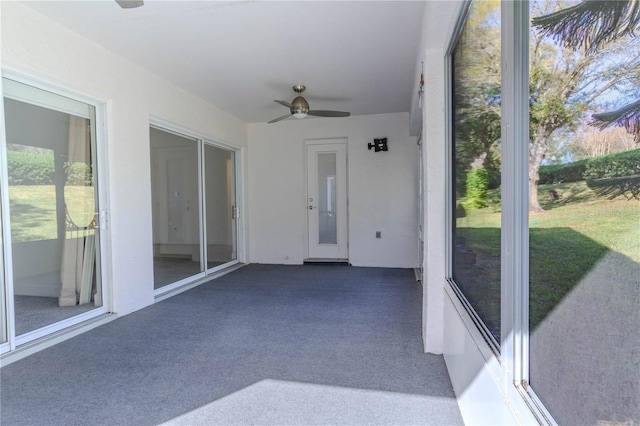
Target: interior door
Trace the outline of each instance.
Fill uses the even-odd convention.
[[[331,259],[347,260],[348,256],[347,207],[347,176],[346,143],[339,143],[307,144],[307,197],[306,204],[308,220],[308,259]]]
[[[197,164],[198,158],[196,142],[176,135],[166,134],[166,136],[176,139],[176,144],[181,143],[184,147],[153,147],[157,160],[152,174],[155,179],[154,186],[154,194],[157,205],[157,227],[158,239],[155,251],[162,255],[189,255],[199,251],[199,243],[197,235],[199,231],[198,202],[198,177]],[[153,128],[152,137],[162,132]]]

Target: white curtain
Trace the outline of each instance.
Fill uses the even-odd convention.
[[[93,270],[95,258],[94,237],[85,231],[72,231],[66,230],[63,246],[61,269],[61,281],[62,285],[59,300],[59,306],[75,306],[79,300],[81,304],[90,302],[93,279]],[[84,118],[71,115],[69,126],[68,157],[68,164],[79,163],[91,164],[89,145],[90,143],[89,121]],[[86,226],[86,223],[79,223],[78,226]],[[65,197],[65,204],[68,198]]]
[[[84,252],[84,238],[66,238],[63,245],[63,250],[61,270],[61,279],[62,285],[59,300],[59,306],[76,306],[81,284]]]

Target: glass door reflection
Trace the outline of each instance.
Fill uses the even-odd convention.
[[[99,268],[99,245],[97,219],[97,170],[95,166],[96,145],[95,134],[95,109],[89,105],[5,79],[3,83],[5,94],[4,102],[8,180],[11,240],[13,305],[15,335],[19,336],[102,306],[102,295]]]
[[[336,153],[317,153],[318,182],[318,244],[337,244],[337,219],[335,207],[336,205]]]
[[[151,127],[150,132],[153,241],[154,287],[157,289],[197,274],[203,271],[201,263],[201,242],[199,184],[198,168],[199,158],[198,150],[199,141]]]
[[[214,268],[237,259],[237,234],[236,219],[238,211],[236,205],[235,152],[210,145],[205,143],[204,150],[204,174],[205,206],[207,269]]]

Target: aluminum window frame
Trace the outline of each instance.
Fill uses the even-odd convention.
[[[501,5],[502,92],[501,97],[501,251],[501,362],[503,369],[505,389],[511,389],[510,383],[516,384],[516,388],[525,384],[528,377],[528,313],[529,237],[528,219],[529,205],[528,173],[529,151],[529,110],[528,106],[529,80],[529,1],[503,1]]]
[[[454,152],[455,134],[454,109],[455,105],[454,98],[454,87],[453,74],[455,69],[454,64],[454,53],[467,20],[470,8],[473,0],[465,0],[457,20],[454,31],[445,56],[445,75],[447,79],[445,83],[446,91],[446,129],[446,161],[447,167],[446,174],[447,178],[445,187],[446,195],[446,206],[448,210],[446,214],[446,264],[445,269],[447,281],[452,291],[467,312],[495,357],[502,363],[500,342],[497,341],[480,316],[475,310],[453,278],[453,250],[455,249],[453,235],[455,224],[456,199],[454,195],[455,181],[455,159]],[[501,269],[503,260],[501,258]]]
[[[455,205],[454,188],[454,143],[453,54],[466,21],[472,0],[465,0],[445,57],[447,129],[446,139],[447,172],[446,187],[446,277],[451,290],[455,294],[499,362],[502,379],[498,384],[504,393],[506,399],[516,413],[525,410],[531,412],[539,423],[552,425],[556,423],[529,385],[529,188],[528,184],[529,142],[529,0],[501,1],[501,242],[501,341],[499,347],[482,321],[453,280],[453,238]]]

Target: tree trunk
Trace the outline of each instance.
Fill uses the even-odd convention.
[[[543,212],[544,210],[539,204],[537,189],[538,187],[538,181],[533,179],[530,175],[529,180],[529,210],[532,212]]]
[[[529,209],[533,212],[542,212],[544,211],[539,204],[538,195],[539,169],[548,149],[548,137],[543,135],[547,132],[539,131],[530,147],[529,156]]]

